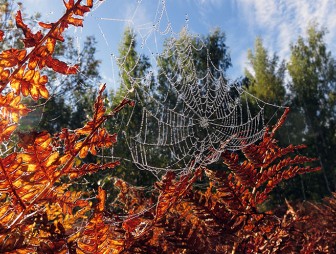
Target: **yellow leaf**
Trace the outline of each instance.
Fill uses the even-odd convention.
[[[49,53],[53,53],[54,52],[55,44],[56,40],[52,38],[48,38],[46,45],[47,49]]]
[[[48,167],[54,163],[59,157],[59,153],[58,152],[54,152],[56,153],[53,153],[50,155],[45,163],[45,166]]]
[[[15,124],[13,125],[11,125],[4,129],[0,135],[0,140],[4,139],[8,139],[14,130],[16,129],[17,125]]]
[[[25,51],[27,50],[20,50],[18,54],[18,58],[21,62],[25,57],[27,52]]]
[[[15,79],[13,79],[10,84],[12,88],[16,91],[19,91],[20,85],[20,84],[19,80]]]
[[[21,85],[21,92],[23,95],[23,96],[27,97],[29,94],[29,86],[30,86],[29,82],[23,80],[22,79],[20,83]]]
[[[38,85],[39,84],[40,74],[38,71],[36,71],[33,77],[34,84]]]
[[[100,186],[98,189],[98,193],[97,197],[99,201],[98,207],[98,211],[103,212],[101,211],[105,211],[104,210],[106,199],[106,191],[101,188]]]
[[[38,82],[40,86],[41,85],[45,85],[48,81],[48,77],[45,75],[44,75],[40,77]]]
[[[28,64],[28,68],[31,70],[34,70],[36,67],[38,63],[38,59],[36,57],[32,57],[29,62]]]
[[[0,79],[2,80],[6,80],[9,76],[10,73],[9,70],[5,69],[7,70],[1,70],[0,75]]]
[[[79,153],[79,157],[81,158],[85,158],[87,156],[89,148],[88,146],[84,146],[84,148],[83,146]]]
[[[49,133],[45,131],[44,131],[38,135],[35,140],[35,143],[39,145],[42,148],[46,149],[52,141],[52,140]]]
[[[24,79],[27,81],[29,81],[33,78],[35,74],[35,70],[28,70],[24,75]]]
[[[19,96],[15,96],[15,98],[13,92],[9,94],[11,95],[10,98],[7,99],[10,100],[10,105],[12,106],[16,105],[21,101],[21,97]]]
[[[44,85],[42,86],[40,86],[39,91],[40,94],[43,98],[48,99],[49,97],[49,93],[47,89],[46,89]]]
[[[83,142],[79,141],[81,142],[76,143],[74,147],[75,150],[79,150],[83,144]]]
[[[61,164],[65,164],[71,157],[71,155],[69,154],[65,154],[67,155],[62,155],[64,156],[60,157],[59,162]]]
[[[18,158],[21,158],[23,162],[27,163],[31,163],[35,162],[36,158],[35,156],[31,154],[21,153],[19,155],[18,153]]]
[[[30,89],[29,89],[31,97],[36,101],[39,99],[39,92],[36,86],[32,84],[30,87]]]
[[[35,189],[31,187],[33,186],[31,186],[30,185],[29,190],[25,190],[24,194],[25,193],[21,198],[23,200],[28,202],[33,198],[34,198],[39,191],[39,189]]]

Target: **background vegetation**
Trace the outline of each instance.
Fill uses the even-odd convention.
[[[89,36],[84,43],[80,65],[71,66],[58,59],[67,59],[72,62],[77,56],[72,47],[73,39],[63,35],[69,25],[81,26],[83,15],[91,10],[92,0],[64,2],[66,13],[55,24],[40,23],[41,29],[35,34],[25,22],[20,11],[16,12],[7,1],[1,0],[2,36],[0,60],[0,140],[1,144],[0,171],[0,252],[9,253],[332,253],[336,251],[335,240],[335,160],[333,156],[336,141],[335,124],[336,75],[334,58],[324,42],[325,30],[314,23],[308,29],[306,38],[300,38],[291,47],[291,56],[288,63],[280,61],[276,54],[270,56],[260,38],[256,38],[255,49],[248,51],[249,68],[239,83],[252,94],[269,103],[290,106],[284,113],[265,112],[269,126],[261,141],[238,152],[224,152],[219,162],[207,168],[201,167],[187,175],[179,176],[169,171],[159,180],[147,172],[139,171],[125,158],[129,158],[128,146],[114,133],[121,129],[131,134],[139,124],[142,95],[141,81],[150,68],[148,57],[137,54],[136,34],[128,27],[120,43],[120,90],[107,93],[104,85],[97,89],[86,82],[85,77],[99,84],[99,60],[95,59],[95,39]],[[202,38],[194,37],[182,31],[179,41],[173,48],[165,44],[164,49],[171,57],[158,59],[158,78],[152,80],[151,93],[156,99],[169,91],[168,80],[174,77],[172,60],[177,52],[183,52],[183,42],[188,41],[197,48],[204,41],[204,50],[196,51],[191,60],[201,73],[207,69],[207,58],[209,54],[213,63],[212,74],[226,76],[225,71],[232,65],[223,31],[216,30]],[[137,91],[134,98],[125,96],[132,86]],[[166,102],[168,107],[176,103],[176,99],[172,94]],[[121,160],[105,160],[100,153],[111,159],[111,146],[114,150],[113,157]],[[125,125],[125,119],[129,119],[131,113],[134,120]],[[19,28],[14,34],[8,32],[15,26]],[[65,78],[61,85],[52,81],[61,79]],[[161,156],[163,165],[169,154]],[[8,20],[15,15],[16,25]]]

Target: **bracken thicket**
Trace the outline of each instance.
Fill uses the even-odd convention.
[[[227,170],[211,170],[202,166],[187,175],[180,176],[170,172],[154,185],[152,193],[148,194],[142,189],[116,178],[113,185],[120,191],[114,204],[106,204],[106,192],[99,187],[96,194],[73,189],[70,185],[82,176],[104,170],[111,170],[118,165],[118,161],[103,163],[86,163],[85,159],[88,155],[95,156],[102,150],[112,147],[117,141],[116,134],[110,134],[104,127],[104,123],[113,117],[125,107],[134,106],[132,101],[125,99],[107,114],[104,104],[104,84],[100,89],[95,102],[93,117],[81,128],[73,130],[64,128],[61,132],[52,135],[45,131],[39,132],[21,133],[17,131],[20,119],[32,111],[21,101],[22,97],[30,97],[37,102],[41,98],[48,99],[50,95],[46,86],[49,78],[42,73],[47,68],[65,75],[77,73],[77,66],[71,66],[53,57],[56,43],[62,43],[64,30],[70,26],[83,26],[83,16],[92,9],[93,0],[64,1],[66,13],[55,23],[39,23],[41,30],[35,33],[25,24],[19,11],[16,16],[16,25],[24,34],[24,49],[11,48],[0,53],[0,138],[1,146],[0,169],[0,253],[336,253],[335,235],[336,227],[334,217],[336,209],[336,196],[326,198],[324,204],[290,204],[273,211],[263,211],[262,206],[267,200],[270,193],[280,182],[301,174],[319,170],[319,168],[306,166],[314,160],[301,155],[296,151],[303,149],[304,145],[279,147],[274,136],[276,131],[283,123],[288,113],[288,108],[276,125],[266,130],[261,141],[238,152],[223,152],[222,162],[227,165]],[[1,40],[7,36],[1,31]]]

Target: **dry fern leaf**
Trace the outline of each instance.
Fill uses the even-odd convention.
[[[31,110],[27,108],[24,104],[21,103],[21,97],[17,95],[14,94],[14,92],[11,92],[5,95],[0,95],[0,108],[1,118],[5,120],[9,121],[13,123],[18,123],[20,118],[23,116],[27,115]]]
[[[111,239],[110,229],[110,225],[105,223],[103,214],[105,205],[106,195],[105,191],[101,188],[99,188],[97,198],[99,202],[96,207],[95,211],[88,223],[83,229],[81,234],[77,240],[77,253],[93,254],[110,253],[120,253],[124,248],[124,240]]]

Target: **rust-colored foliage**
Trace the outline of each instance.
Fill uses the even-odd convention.
[[[15,152],[4,154],[0,159],[0,188],[1,194],[0,207],[0,252],[27,253],[43,252],[52,253],[73,252],[76,248],[78,231],[82,230],[79,226],[88,221],[91,203],[81,197],[85,193],[69,191],[69,184],[61,184],[60,179],[65,176],[72,179],[104,169],[113,168],[119,162],[112,162],[104,164],[84,164],[83,159],[90,153],[96,155],[98,150],[112,146],[116,141],[115,135],[108,134],[102,126],[105,121],[130,102],[126,101],[110,114],[106,116],[103,104],[103,92],[106,86],[102,86],[96,101],[93,119],[82,128],[73,131],[65,129],[60,133],[53,136],[46,132],[34,133],[18,133],[18,146]],[[1,92],[0,99],[0,126],[1,130],[0,143],[9,142],[21,117],[29,113],[29,109],[22,103],[20,94],[24,96],[31,96],[35,101],[40,97],[48,98],[49,94],[46,87],[47,77],[40,74],[43,68],[48,67],[57,72],[69,75],[76,72],[76,67],[72,67],[52,57],[57,39],[61,41],[64,30],[70,25],[81,26],[82,16],[92,8],[92,1],[86,1],[86,5],[81,4],[82,1],[69,1],[65,3],[67,11],[58,22],[51,24],[40,24],[44,29],[34,34],[24,22],[19,11],[16,16],[17,27],[23,30],[25,48],[20,50],[13,48],[0,53]]]
[[[165,197],[160,204],[160,198],[157,207],[163,206],[168,208],[161,213],[159,208],[151,213],[151,220],[144,214],[137,217],[136,222],[139,226],[123,227],[127,231],[125,253],[293,253],[300,252],[299,248],[308,246],[303,242],[301,246],[296,246],[295,241],[304,241],[305,233],[297,234],[296,227],[307,221],[306,217],[297,214],[289,205],[288,212],[277,214],[271,211],[267,212],[259,211],[258,206],[266,200],[270,191],[282,180],[288,179],[298,174],[318,170],[319,168],[302,167],[301,164],[312,161],[312,159],[302,156],[288,156],[304,146],[290,146],[282,149],[278,146],[274,137],[274,133],[283,123],[288,111],[287,109],[283,116],[271,131],[266,130],[263,140],[258,144],[247,147],[243,150],[244,160],[240,158],[238,153],[226,152],[222,153],[223,161],[228,167],[229,171],[216,171],[200,168],[192,178],[185,176],[175,180],[170,173],[159,185],[159,196]],[[196,190],[192,184],[200,176],[203,171],[208,179],[209,185],[205,191]],[[315,249],[311,251],[302,253],[314,253]],[[139,227],[145,222],[146,226]],[[172,200],[171,196],[178,197]],[[169,186],[167,191],[165,186]],[[180,186],[184,186],[181,190]],[[334,243],[330,242],[330,246]]]
[[[112,235],[110,232],[111,225],[105,220],[103,214],[105,207],[105,201],[106,195],[105,191],[99,188],[97,197],[99,201],[96,207],[93,215],[85,227],[82,231],[77,242],[77,253],[119,253],[123,250],[124,241],[121,239],[118,240],[111,237]]]
[[[4,35],[4,33],[1,29],[0,31],[0,41],[3,41]]]
[[[326,198],[324,204],[287,205],[286,211],[264,212],[258,209],[267,199],[269,194],[279,182],[300,174],[318,170],[304,165],[314,160],[300,155],[290,156],[304,146],[279,147],[273,133],[284,123],[288,109],[273,129],[266,130],[262,141],[243,149],[241,154],[228,152],[222,154],[223,161],[229,169],[225,171],[216,171],[201,167],[188,175],[179,176],[170,171],[159,181],[155,183],[154,191],[150,196],[141,188],[132,186],[121,179],[115,179],[114,186],[120,190],[116,200],[112,205],[106,205],[106,192],[101,187],[95,199],[85,199],[91,194],[72,190],[69,183],[61,182],[62,177],[73,183],[81,176],[116,167],[119,162],[115,161],[102,164],[86,163],[84,159],[90,154],[94,157],[101,150],[112,146],[117,142],[115,134],[108,133],[103,124],[129,104],[133,107],[133,102],[125,99],[107,115],[103,102],[105,85],[101,87],[94,106],[94,113],[91,120],[81,128],[74,130],[65,129],[53,136],[46,132],[19,133],[15,131],[21,117],[31,112],[21,101],[21,96],[30,96],[35,100],[50,97],[46,85],[48,79],[40,73],[44,67],[66,75],[76,73],[78,66],[71,66],[53,57],[56,41],[63,41],[63,33],[69,25],[82,26],[84,14],[90,11],[94,1],[64,1],[66,12],[57,22],[48,24],[40,22],[41,30],[35,33],[24,23],[20,11],[16,17],[17,27],[23,31],[25,49],[13,48],[0,53],[0,141],[2,145],[14,147],[3,152],[0,159],[0,253],[335,253],[335,228],[336,196]],[[205,191],[197,189],[197,183],[202,178],[207,183]],[[0,30],[0,42],[5,34]]]

